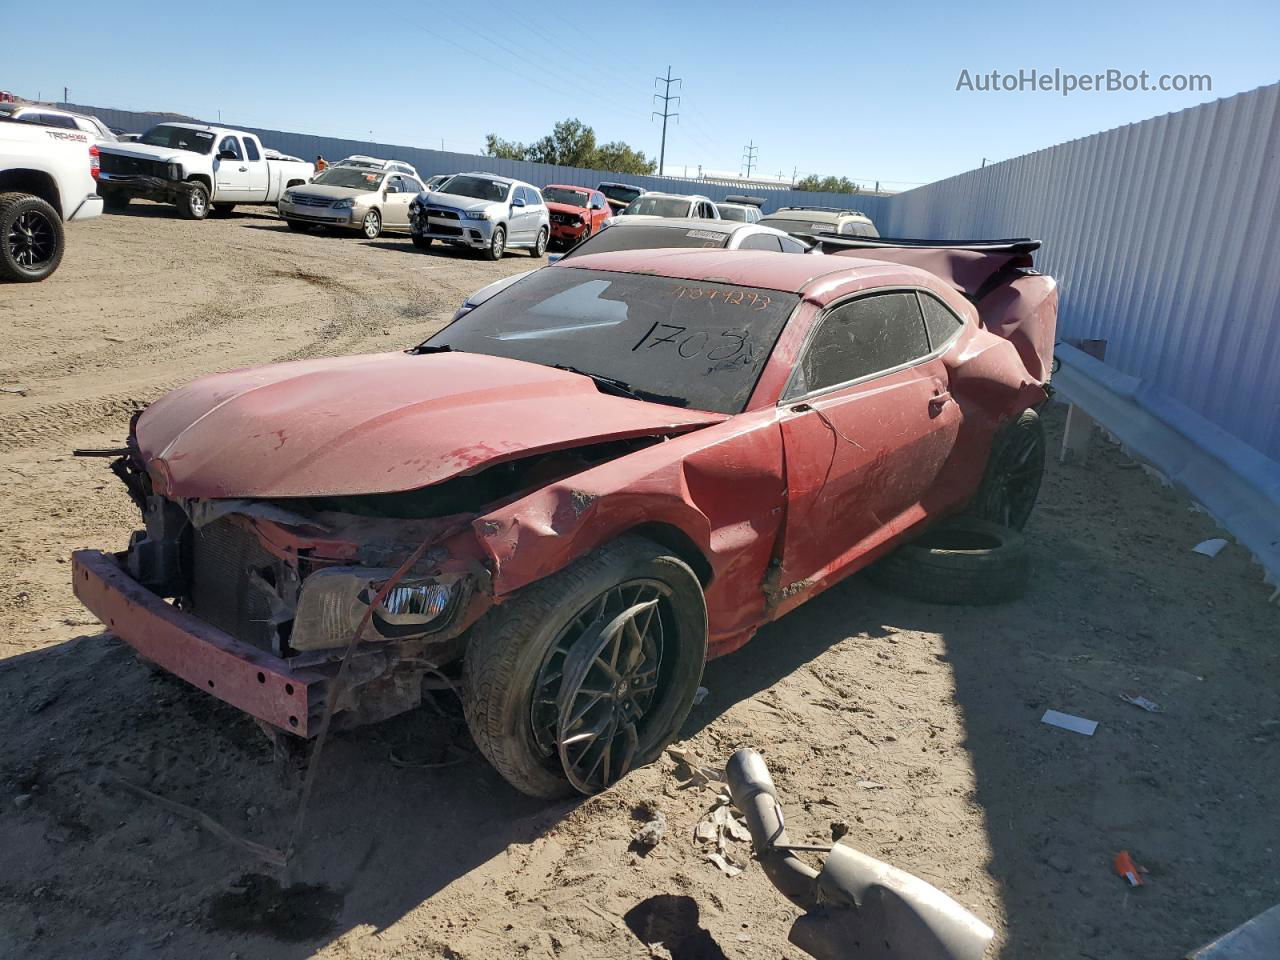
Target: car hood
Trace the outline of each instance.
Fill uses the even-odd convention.
[[[208,376],[167,394],[147,409],[136,423],[136,443],[158,492],[180,498],[277,498],[392,493],[421,488],[501,462],[541,452],[630,437],[672,435],[725,420],[727,416],[602,394],[586,376],[516,360],[465,353],[411,354],[393,353],[287,363]]]
[[[504,201],[490,201],[436,191],[429,194],[424,201],[434,205],[445,206],[460,210],[470,210],[479,211],[495,205],[502,205]]]
[[[588,208],[554,201],[547,201],[545,204],[549,212],[555,212],[572,215],[578,215],[585,218],[590,212]]]
[[[152,159],[165,161],[189,159],[195,157],[207,159],[210,155],[169,147],[155,146],[132,142],[119,142],[115,143],[99,143],[100,152],[142,159]]]
[[[372,195],[378,192],[364,188],[356,187],[347,187],[309,183],[292,188],[293,192],[311,196],[317,196],[332,199],[341,199]]]

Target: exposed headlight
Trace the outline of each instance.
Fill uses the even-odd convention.
[[[179,181],[183,180],[183,168],[181,164],[172,162],[167,164],[167,174],[169,179]]]
[[[487,210],[483,211],[462,211],[462,219],[473,220],[484,220],[489,219],[489,214]]]
[[[350,640],[376,595],[394,571],[387,569],[360,567],[335,567],[315,572],[303,582],[289,643],[295,650],[320,650],[345,646]],[[375,608],[365,635],[366,640],[413,638],[429,634],[446,626],[463,590],[463,579],[407,577],[399,582]]]
[[[349,209],[353,208],[355,202],[354,199],[335,200],[331,205],[335,209]]]
[[[288,203],[292,203],[294,199],[293,193],[289,191],[286,191],[281,198],[283,202]]]

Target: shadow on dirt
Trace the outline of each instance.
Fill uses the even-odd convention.
[[[666,952],[654,956],[668,956],[673,960],[727,960],[727,956],[711,935],[699,922],[699,906],[690,896],[659,894],[642,901],[630,909],[623,917],[627,927],[641,943],[651,948],[664,948]]]
[[[174,205],[151,202],[134,201],[122,209],[106,209],[103,215],[156,219],[182,219]],[[275,213],[248,206],[240,206],[225,215],[210,211],[208,219],[212,220],[241,221],[279,221]]]

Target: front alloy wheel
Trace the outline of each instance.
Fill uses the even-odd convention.
[[[539,231],[534,247],[532,248],[531,253],[534,258],[540,258],[545,255],[548,243],[548,232],[544,229]]]
[[[365,237],[371,240],[376,239],[380,236],[382,229],[381,219],[379,213],[375,210],[370,210],[363,219],[362,224],[362,231]]]

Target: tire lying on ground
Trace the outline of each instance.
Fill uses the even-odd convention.
[[[45,279],[57,269],[64,253],[65,237],[61,217],[51,205],[41,198],[27,194],[9,192],[0,194],[0,279],[21,282],[35,282]]]
[[[1028,549],[1023,535],[1014,529],[971,517],[961,517],[939,525],[927,531],[917,540],[902,546],[870,567],[867,575],[873,583],[897,593],[926,602],[951,605],[989,605],[1011,601],[1024,594],[1030,581]]]
[[[462,697],[468,727],[480,751],[512,786],[531,796],[548,798],[601,791],[633,768],[652,762],[676,735],[692,705],[706,657],[707,613],[700,582],[690,566],[654,542],[628,535],[603,546],[493,609],[474,627],[465,656]]]

